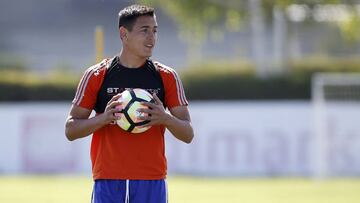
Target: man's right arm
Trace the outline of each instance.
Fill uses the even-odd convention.
[[[120,118],[114,114],[117,113],[121,110],[115,108],[116,106],[121,105],[121,102],[117,101],[120,95],[116,95],[109,101],[105,109],[104,113],[98,115],[90,118],[91,110],[76,105],[72,105],[68,118],[66,120],[65,129],[65,133],[68,140],[71,141],[88,136],[94,132],[98,129]]]

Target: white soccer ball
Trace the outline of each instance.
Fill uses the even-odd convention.
[[[121,118],[117,121],[117,125],[124,130],[128,132],[135,133],[140,133],[144,132],[152,126],[144,127],[139,127],[141,126],[150,122],[150,121],[146,120],[142,120],[137,117],[142,116],[146,116],[146,113],[143,113],[136,111],[140,108],[149,108],[146,106],[141,104],[141,102],[150,102],[155,103],[152,96],[148,91],[138,88],[133,89],[128,89],[124,91],[119,99],[122,103],[122,105],[115,107],[123,110],[120,112]]]

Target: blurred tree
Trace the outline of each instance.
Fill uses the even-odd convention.
[[[27,69],[27,62],[25,59],[25,58],[15,55],[16,54],[6,53],[0,52],[0,71],[5,71],[3,70],[12,71],[23,71]]]
[[[159,7],[167,14],[172,17],[179,27],[179,32],[180,38],[188,44],[188,58],[191,62],[196,61],[201,59],[201,53],[200,49],[207,38],[218,40],[223,38],[224,30],[233,31],[239,31],[241,23],[243,20],[246,8],[244,1],[230,0],[225,1],[213,0],[184,0],[180,1],[176,0],[138,0],[140,3],[149,4],[153,6]]]
[[[138,0],[139,2],[160,7],[179,24],[180,28],[180,34],[185,41],[191,41],[192,44],[194,39],[198,39],[200,44],[205,40],[207,36],[218,38],[219,32],[224,28],[223,25],[230,31],[239,31],[241,22],[248,14],[248,2],[251,2],[255,0],[244,1],[234,0],[154,0]],[[263,10],[271,19],[273,8],[276,7],[283,9],[292,4],[301,4],[309,6],[309,8],[313,9],[320,4],[342,4],[352,6],[351,14],[352,14],[345,26],[340,26],[344,32],[353,32],[348,35],[354,35],[354,31],[360,26],[357,21],[358,17],[355,5],[360,3],[359,0],[259,0],[262,4]],[[347,25],[351,24],[353,28],[349,29]]]
[[[359,10],[360,0],[263,0],[263,4],[264,10],[266,14],[271,16],[274,7],[278,7],[282,9],[282,10],[286,9],[288,5],[295,4],[300,4],[305,5],[309,8],[309,12],[312,13],[318,9],[318,5],[330,4],[347,5],[348,7],[348,13],[347,17],[341,20],[333,22],[338,25],[344,37],[344,38],[350,41],[360,41],[360,18],[359,14],[360,10]],[[310,20],[314,20],[315,16],[310,14],[307,19]]]
[[[166,13],[173,18],[179,27],[180,36],[188,45],[189,62],[201,60],[201,47],[207,38],[217,39],[221,39],[225,31],[239,31],[243,21],[248,18],[250,18],[253,39],[252,44],[257,71],[258,76],[265,77],[269,74],[266,65],[263,52],[265,50],[264,39],[264,20],[274,21],[274,29],[277,27],[280,31],[274,33],[274,35],[284,32],[286,33],[286,29],[284,20],[285,16],[285,12],[289,5],[294,4],[301,4],[307,6],[310,12],[314,12],[319,4],[341,4],[348,5],[351,9],[350,11],[351,15],[347,20],[337,23],[345,38],[352,40],[360,40],[360,21],[357,9],[354,5],[360,1],[354,0],[249,0],[245,1],[233,0],[141,0],[137,0],[138,2],[154,6],[159,7]],[[282,46],[286,43],[282,42],[276,49],[286,51]],[[283,41],[286,39],[286,34],[281,36]],[[280,39],[278,36],[274,43]],[[307,20],[313,20],[311,16]]]
[[[342,33],[345,39],[352,42],[356,41],[360,41],[360,17],[358,14],[356,9],[354,8],[351,10],[352,12],[348,19],[344,21],[339,23],[339,25],[342,31]],[[359,10],[360,12],[360,8],[359,6]]]

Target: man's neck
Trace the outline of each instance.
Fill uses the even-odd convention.
[[[136,68],[140,67],[145,63],[147,58],[142,58],[128,53],[123,50],[121,50],[119,57],[119,61],[121,65],[126,67],[129,68]]]

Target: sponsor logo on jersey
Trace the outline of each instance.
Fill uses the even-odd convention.
[[[128,89],[133,89],[131,88],[122,88],[112,87],[108,87],[107,90],[107,94],[111,96],[113,96],[124,91]],[[158,89],[144,89],[147,91],[151,94],[155,94],[154,93],[158,95],[160,91],[160,88],[156,88]]]

